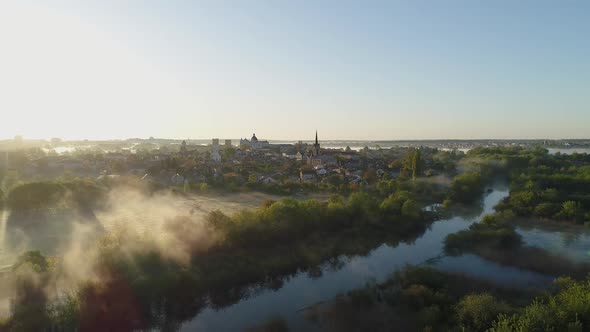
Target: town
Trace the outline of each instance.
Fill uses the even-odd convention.
[[[314,139],[310,143],[299,141],[295,143],[272,143],[257,138],[256,134],[238,141],[213,139],[209,143],[151,139],[129,142],[112,141],[79,143],[68,146],[58,138],[47,141],[25,141],[18,137],[0,146],[0,171],[4,175],[3,188],[9,188],[20,182],[61,179],[88,178],[106,181],[122,177],[131,177],[162,187],[177,187],[185,192],[219,190],[232,192],[254,190],[278,194],[292,194],[303,191],[352,192],[363,186],[373,186],[381,179],[407,178],[419,175],[431,177],[442,174],[455,175],[453,156],[463,155],[469,148],[479,146],[509,146],[546,145],[548,141],[494,142],[421,142],[413,142],[404,146],[349,148],[323,147],[316,130]],[[411,165],[417,151],[420,161]],[[587,142],[574,142],[584,148]],[[562,145],[569,148],[571,143]]]
[[[240,139],[239,144],[225,139],[221,145],[220,139],[214,138],[209,145],[194,145],[183,141],[179,144],[160,145],[147,143],[135,145],[133,149],[116,149],[82,148],[66,151],[58,151],[41,147],[31,147],[3,152],[0,156],[0,168],[6,173],[4,186],[9,187],[19,181],[64,178],[87,177],[105,180],[126,176],[137,177],[144,181],[163,186],[180,186],[187,192],[191,189],[205,191],[222,188],[232,191],[248,188],[286,194],[304,188],[312,190],[320,188],[338,190],[354,189],[359,186],[374,184],[379,178],[394,178],[412,175],[406,161],[417,149],[409,147],[384,149],[364,148],[357,151],[350,148],[322,148],[317,131],[313,144],[298,142],[294,144],[271,144],[265,140],[259,140],[254,133],[250,139]],[[426,158],[425,171],[430,176],[446,170],[442,164],[433,162],[432,158]],[[439,151],[435,149],[422,147],[420,153],[430,156]],[[54,140],[53,145],[60,145],[62,141]],[[451,153],[462,153],[456,149]]]

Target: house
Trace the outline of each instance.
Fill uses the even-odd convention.
[[[316,182],[316,172],[312,170],[301,170],[300,173],[300,182]]]
[[[278,181],[273,178],[269,176],[262,176],[259,178],[259,182],[269,185],[270,184],[276,184],[280,182]]]
[[[307,160],[307,156],[306,155],[301,153],[302,152],[297,152],[295,156],[295,159],[298,161],[305,161]]]
[[[328,174],[330,172],[327,169],[323,168],[319,168],[316,170],[316,174],[320,176],[324,176]]]
[[[297,155],[295,154],[283,152],[282,155],[284,158],[291,159],[297,159]]]
[[[308,160],[308,165],[314,167],[321,165],[337,165],[337,159],[329,155],[318,155],[316,156],[311,156]]]

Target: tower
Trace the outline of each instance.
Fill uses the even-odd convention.
[[[320,152],[320,144],[319,144],[317,131],[316,129],[315,143],[313,144],[312,153],[313,156],[319,156]]]
[[[214,138],[212,141],[211,156],[212,161],[216,162],[220,162],[221,160],[221,156],[219,152],[219,140],[218,138]]]

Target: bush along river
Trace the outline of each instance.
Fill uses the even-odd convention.
[[[419,237],[409,243],[389,244],[381,244],[364,256],[340,256],[335,265],[333,261],[327,262],[316,272],[301,272],[284,279],[280,287],[252,289],[244,298],[232,305],[221,308],[206,307],[193,319],[183,324],[180,331],[208,330],[214,331],[241,330],[278,317],[283,318],[291,330],[308,330],[317,328],[304,317],[304,310],[319,303],[330,300],[339,294],[361,287],[371,282],[382,282],[392,274],[408,265],[430,265],[440,270],[459,273],[469,276],[516,288],[542,289],[550,286],[554,276],[543,274],[508,266],[501,265],[472,254],[453,256],[444,255],[444,241],[447,235],[466,229],[472,224],[481,221],[484,216],[494,212],[494,207],[510,193],[505,185],[497,184],[484,195],[481,212],[471,216],[456,216],[437,221]],[[526,244],[561,253],[580,259],[585,259],[590,236],[586,235],[572,240],[557,240],[567,238],[565,234],[530,228],[517,228]]]

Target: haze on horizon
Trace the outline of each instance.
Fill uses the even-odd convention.
[[[1,139],[21,135],[27,138],[104,139],[153,136],[167,138],[250,137],[254,131],[259,137],[270,139],[310,139],[317,128],[322,139],[380,140],[399,139],[549,138],[587,138],[590,119],[590,45],[588,41],[590,3],[581,1],[497,1],[485,3],[462,0],[453,2],[399,1],[342,2],[338,1],[265,1],[247,2],[189,1],[52,1],[31,0],[0,2],[0,113],[2,117]]]

